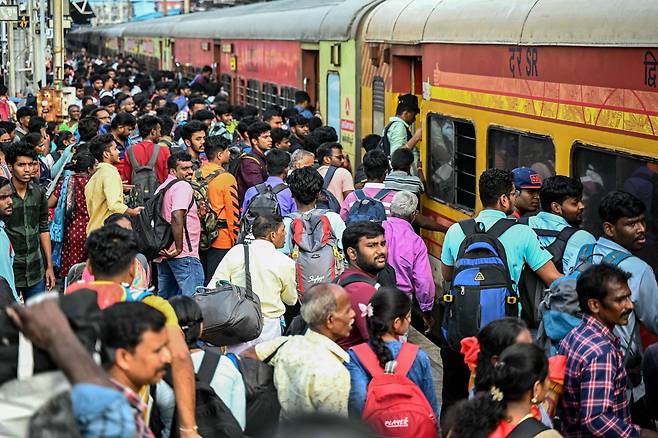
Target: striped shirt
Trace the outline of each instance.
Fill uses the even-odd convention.
[[[396,170],[389,173],[384,180],[384,186],[388,189],[399,191],[408,191],[418,196],[424,192],[424,186],[420,179],[416,176],[413,176],[403,171]]]

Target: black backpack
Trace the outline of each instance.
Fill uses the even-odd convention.
[[[280,215],[280,207],[278,203],[277,194],[289,187],[283,183],[273,187],[268,186],[265,182],[255,186],[257,192],[250,200],[241,218],[239,231],[237,239],[237,243],[247,243],[253,240],[251,227],[256,217],[261,214]]]
[[[399,121],[393,121],[388,124],[385,128],[381,139],[377,146],[377,147],[385,152],[387,156],[391,157],[391,150],[390,143],[388,137],[388,132],[390,128],[393,124]],[[405,126],[407,137],[407,143],[413,136],[413,135],[407,126]]]
[[[337,199],[328,189],[328,187],[332,180],[334,175],[338,168],[335,166],[329,166],[328,170],[323,179],[323,185],[317,200],[316,203],[316,207],[322,209],[331,211],[336,213],[340,213],[341,206]]]
[[[199,435],[205,438],[239,438],[245,436],[240,425],[229,409],[210,385],[220,360],[221,355],[209,350],[205,350],[202,362],[196,375],[195,390],[196,405],[195,410],[196,423]],[[163,429],[162,421],[155,409],[151,417],[150,424],[151,429],[156,436],[160,436]],[[176,438],[180,436],[179,426],[177,416],[177,412],[175,409],[169,437]],[[163,380],[173,389],[173,378],[169,369]],[[151,394],[157,400],[157,392],[152,386]]]
[[[135,189],[139,197],[139,201],[142,203],[146,202],[153,197],[159,184],[155,169],[155,165],[159,156],[160,144],[154,144],[151,156],[145,165],[140,165],[135,156],[134,147],[129,147],[126,151],[126,155],[132,167],[131,183],[135,186]]]
[[[523,268],[519,281],[519,296],[521,304],[521,317],[528,325],[532,329],[537,329],[541,320],[539,313],[539,305],[544,297],[548,287],[530,267],[526,264]],[[564,274],[563,261],[564,252],[568,241],[578,229],[573,227],[568,226],[560,231],[532,228],[539,237],[554,237],[555,239],[552,243],[545,248],[552,256],[552,260],[558,271]],[[517,223],[529,225],[529,217],[523,217],[517,220]]]
[[[180,180],[174,180],[169,183],[147,201],[141,213],[137,216],[131,218],[132,225],[137,237],[138,249],[148,260],[153,260],[159,257],[159,252],[170,247],[173,243],[174,239],[171,227],[171,223],[166,221],[162,214],[164,198],[167,191],[175,184],[181,182],[187,183],[186,181]],[[192,250],[190,238],[184,223],[184,232],[189,251]],[[194,202],[194,197],[188,207],[188,212]]]

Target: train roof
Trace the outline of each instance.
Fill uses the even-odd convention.
[[[363,16],[370,8],[384,0],[280,0],[271,2],[258,3],[203,12],[159,18],[143,22],[123,23],[114,34],[106,36],[141,37],[156,37],[167,36],[176,38],[249,39],[266,39],[314,42],[325,40],[335,40],[342,41],[354,38]]]
[[[655,46],[658,42],[658,29],[653,22],[658,14],[658,3],[654,0],[417,0],[388,0],[378,5],[366,18],[364,27],[364,41],[409,44],[425,42],[469,44],[501,44],[583,46]]]

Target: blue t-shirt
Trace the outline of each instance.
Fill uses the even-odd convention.
[[[537,234],[529,226],[521,224],[516,224],[500,236],[499,240],[505,249],[510,275],[515,287],[518,283],[524,264],[528,264],[532,270],[536,271],[552,259],[551,253],[541,247]],[[444,239],[441,257],[441,261],[445,266],[454,267],[461,244],[466,237],[459,224],[455,223],[448,230]],[[505,212],[488,209],[480,212],[475,220],[484,224],[485,230],[491,228],[498,220],[506,218]]]
[[[364,406],[366,401],[367,389],[372,377],[361,363],[355,353],[350,349],[348,353],[350,357],[350,361],[345,364],[350,373],[351,383],[349,398],[349,410],[350,416],[361,419]],[[433,382],[431,364],[427,354],[421,349],[419,349],[416,357],[407,375],[407,377],[421,389],[438,419],[439,416],[438,403]],[[393,359],[397,358],[403,343],[400,341],[386,341],[385,345],[391,351]]]

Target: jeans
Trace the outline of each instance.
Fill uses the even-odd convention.
[[[32,286],[23,288],[17,288],[18,293],[22,296],[24,301],[26,301],[30,298],[45,292],[45,281],[42,279],[36,284]]]
[[[158,295],[166,299],[178,295],[193,296],[198,286],[204,286],[204,275],[201,263],[198,258],[188,257],[167,259],[157,264],[158,268]]]
[[[470,376],[470,372],[467,366],[464,362],[464,355],[449,348],[441,348],[440,353],[442,361],[443,371],[442,392],[441,419],[443,420],[448,409],[459,401],[468,397],[468,384]]]
[[[211,247],[202,257],[202,264],[204,268],[205,272],[205,284],[208,285],[212,278],[217,268],[224,256],[228,253],[229,249],[219,249]],[[214,285],[209,286],[214,288]]]

